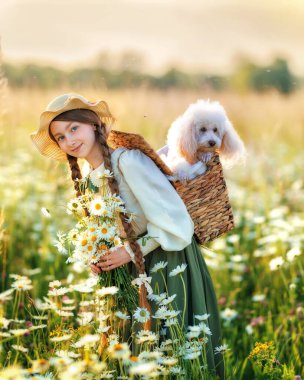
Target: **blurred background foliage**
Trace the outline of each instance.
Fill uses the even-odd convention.
[[[250,91],[263,92],[274,89],[284,94],[289,94],[303,86],[304,80],[291,73],[287,60],[281,57],[275,58],[269,65],[259,65],[244,57],[240,59],[231,73],[226,75],[219,75],[215,73],[195,72],[185,72],[177,66],[168,68],[165,72],[154,75],[144,72],[145,59],[140,53],[133,51],[123,52],[117,59],[111,58],[111,54],[104,52],[99,54],[97,58],[86,66],[68,69],[63,69],[53,66],[42,65],[35,63],[26,63],[20,64],[4,63],[3,70],[13,88],[24,87],[29,88],[52,89],[66,86],[81,88],[102,88],[117,89],[127,87],[131,88],[146,87],[154,89],[168,89],[172,88],[191,89],[211,89],[217,91],[229,90],[243,92]]]

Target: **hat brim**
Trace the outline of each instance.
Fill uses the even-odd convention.
[[[94,103],[89,102],[85,102],[78,98],[74,97],[70,97],[64,106],[57,110],[47,110],[42,113],[40,117],[40,126],[38,130],[30,135],[31,139],[42,155],[61,161],[67,161],[67,154],[61,150],[55,141],[50,138],[49,131],[49,126],[52,120],[61,113],[74,109],[87,109],[95,112],[106,126],[106,134],[110,132],[111,128],[115,121],[114,115],[112,115],[106,102],[101,100]]]

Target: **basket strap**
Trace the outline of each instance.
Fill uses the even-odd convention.
[[[146,155],[151,158],[161,171],[166,175],[171,176],[173,173],[160,157],[144,138],[141,135],[132,133],[123,132],[115,130],[112,130],[109,135],[107,141],[110,146],[115,149],[122,147],[129,149],[137,149],[142,151]]]

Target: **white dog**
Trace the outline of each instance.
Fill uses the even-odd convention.
[[[178,179],[183,180],[192,179],[206,171],[206,163],[212,156],[215,149],[219,152],[221,159],[226,167],[230,167],[238,161],[244,160],[245,156],[245,146],[229,120],[223,107],[217,102],[198,100],[197,102],[190,105],[184,113],[173,122],[168,132],[167,139],[167,145],[157,152],[174,173],[173,179]]]

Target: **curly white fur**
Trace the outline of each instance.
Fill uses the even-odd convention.
[[[168,132],[166,154],[162,154],[165,150],[159,151],[160,155],[176,176],[180,179],[191,179],[206,171],[206,162],[211,158],[214,151],[218,150],[220,154],[221,160],[226,167],[230,167],[237,162],[245,160],[245,146],[229,120],[224,109],[219,102],[213,102],[202,100],[198,100],[197,102],[190,105],[184,113],[173,122]]]

